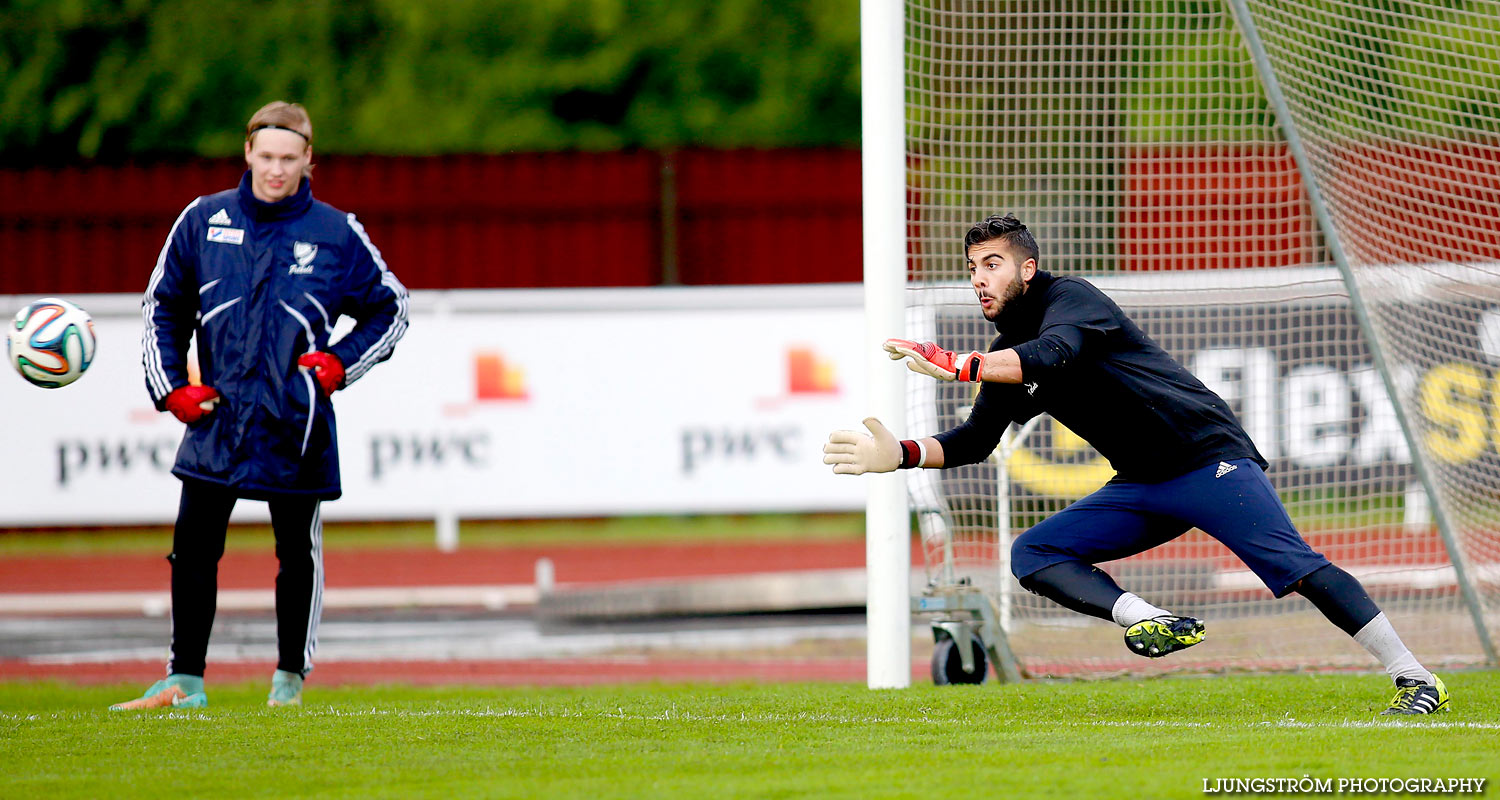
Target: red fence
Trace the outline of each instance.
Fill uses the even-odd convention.
[[[1354,245],[1360,258],[1377,263],[1389,261],[1500,261],[1500,231],[1494,221],[1500,217],[1500,143],[1467,143],[1446,143],[1425,147],[1410,145],[1352,148],[1343,154],[1345,162],[1328,192],[1350,205],[1359,207],[1371,221]]]
[[[315,185],[318,197],[359,215],[399,276],[412,288],[621,286],[859,281],[861,276],[860,161],[855,150],[687,151],[670,152],[564,153],[434,157],[332,156],[319,160]],[[228,159],[115,167],[0,170],[0,294],[142,291],[172,221],[191,198],[235,185],[243,163]],[[1140,148],[1124,167],[1116,235],[1121,269],[1167,270],[1306,265],[1316,259],[1314,230],[1299,176],[1284,146]],[[1500,208],[1500,148],[1472,146],[1434,154],[1394,149],[1355,153],[1328,190],[1349,205],[1365,206],[1377,223],[1363,235],[1367,260],[1393,259],[1411,250],[1427,258],[1490,259],[1500,252],[1500,236],[1489,223]]]
[[[331,156],[317,159],[315,190],[319,198],[358,215],[398,275],[411,288],[456,288],[778,283],[859,281],[861,274],[859,153],[851,150],[778,150],[527,154],[422,158]],[[0,294],[107,292],[142,291],[174,218],[192,198],[234,186],[244,166],[238,160],[217,160],[114,167],[0,170]]]
[[[1309,265],[1313,259],[1313,221],[1295,163],[1285,145],[1240,147],[1144,148],[1132,154],[1127,166],[1119,233],[1121,268],[1135,270],[1178,270]]]

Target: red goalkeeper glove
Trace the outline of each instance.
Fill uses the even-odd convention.
[[[974,351],[961,355],[939,348],[936,344],[929,342],[920,343],[902,339],[887,339],[883,345],[892,360],[908,359],[907,366],[910,370],[942,380],[973,382],[982,380],[984,354]]]
[[[220,398],[219,393],[212,387],[190,385],[177,388],[168,394],[164,400],[164,407],[180,421],[186,424],[195,423],[213,411]]]
[[[324,395],[328,396],[344,386],[345,370],[341,360],[331,352],[317,351],[300,356],[297,363],[300,369],[306,370],[311,369]]]

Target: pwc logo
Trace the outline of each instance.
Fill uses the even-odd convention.
[[[821,355],[811,347],[803,345],[791,345],[785,350],[786,380],[784,393],[755,399],[755,407],[759,410],[770,410],[778,408],[789,400],[827,398],[838,395],[840,391],[833,361]]]
[[[527,401],[529,397],[526,384],[524,368],[508,363],[501,352],[481,352],[474,355],[475,385],[475,401]]]
[[[828,394],[838,394],[839,390],[833,362],[821,356],[810,347],[796,346],[789,348],[786,353],[788,384],[789,395]]]

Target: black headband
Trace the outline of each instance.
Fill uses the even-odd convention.
[[[254,133],[264,129],[275,129],[288,131],[296,134],[300,136],[310,143],[310,138],[307,134],[295,129],[281,125],[265,123],[258,125],[251,129],[247,137],[251,137]]]

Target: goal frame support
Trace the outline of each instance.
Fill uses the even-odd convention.
[[[907,172],[906,65],[907,8],[902,0],[865,0],[861,3],[863,231],[869,412],[881,418],[899,436],[906,435],[904,372],[892,369],[874,344],[902,330],[907,289],[908,184]],[[1258,28],[1249,0],[1225,0],[1224,8],[1231,13],[1299,175],[1314,223],[1322,232],[1327,253],[1345,289],[1354,320],[1367,345],[1371,365],[1390,399],[1394,418],[1410,453],[1411,467],[1427,500],[1486,663],[1500,665],[1472,568],[1460,543],[1453,513],[1442,500],[1431,455],[1422,445],[1416,417],[1399,385],[1369,307],[1345,251],[1329,207],[1315,179],[1313,164]],[[911,678],[911,616],[905,599],[910,590],[910,520],[903,472],[867,477],[868,677],[870,689],[909,687]]]
[[[1344,283],[1355,318],[1369,350],[1372,365],[1380,377],[1411,455],[1413,468],[1428,497],[1432,516],[1453,566],[1461,594],[1468,608],[1487,662],[1492,665],[1500,665],[1484,616],[1483,607],[1471,580],[1465,557],[1459,547],[1450,518],[1439,495],[1427,455],[1416,436],[1414,426],[1376,333],[1369,311],[1342,246],[1341,240],[1314,176],[1311,163],[1246,0],[1228,0],[1262,87],[1274,111],[1301,179],[1302,187],[1324,239],[1327,250]]]

